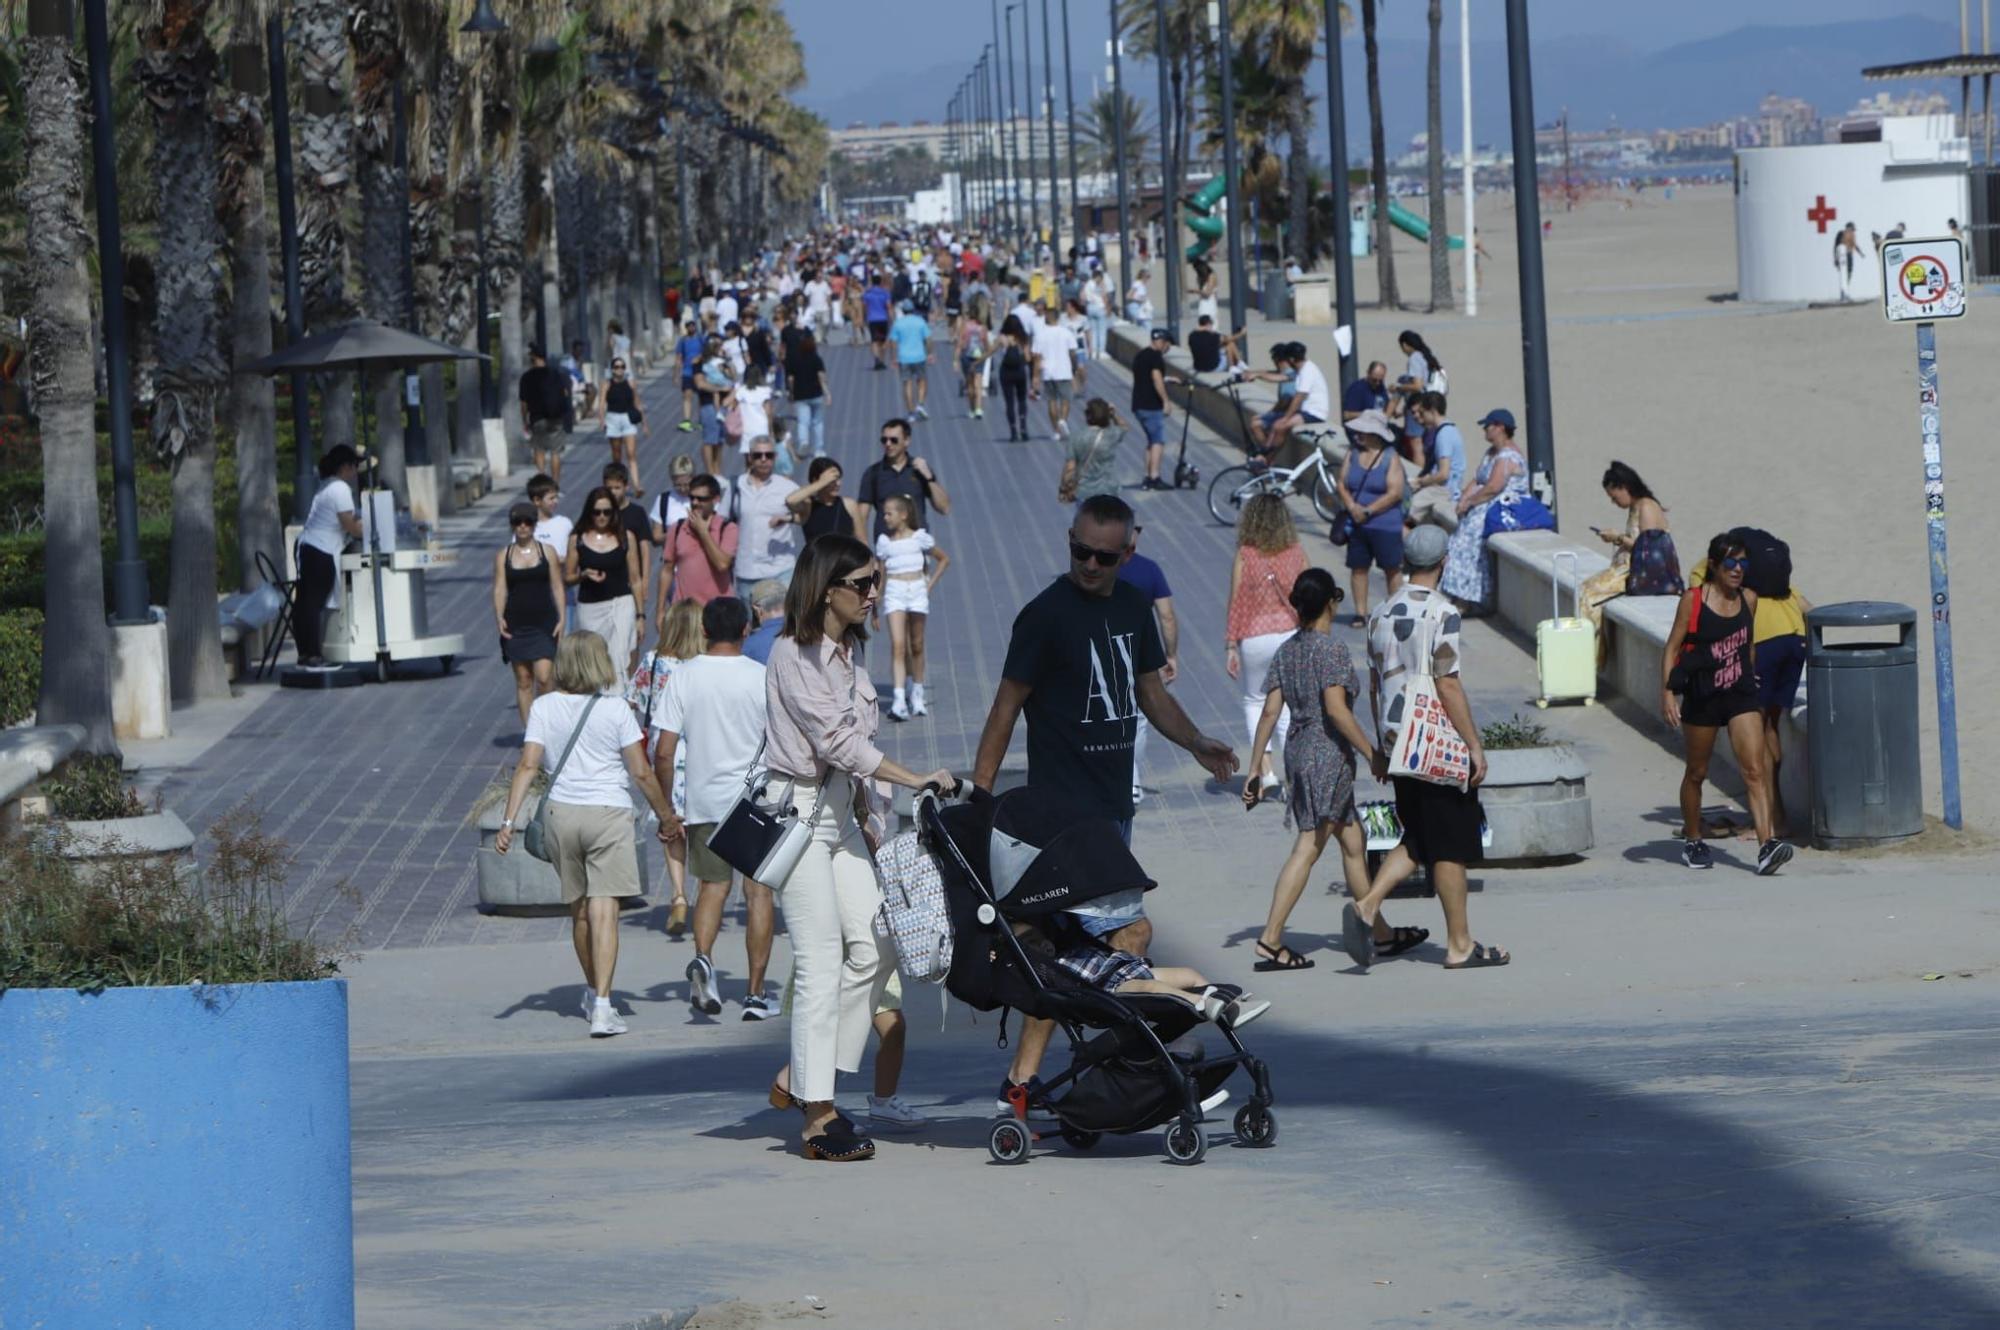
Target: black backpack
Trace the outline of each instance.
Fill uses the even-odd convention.
[[[1001,366],[1002,371],[1009,374],[1025,373],[1027,366],[1025,357],[1018,343],[1010,338],[1002,355]]]
[[[1744,584],[1757,595],[1783,599],[1791,595],[1792,562],[1789,546],[1785,541],[1762,529],[1746,526],[1733,529],[1729,532],[1731,538],[1742,543],[1747,553],[1749,564]]]

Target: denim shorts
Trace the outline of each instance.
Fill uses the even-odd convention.
[[[1403,557],[1404,532],[1399,519],[1393,529],[1378,529],[1365,526],[1357,527],[1352,531],[1346,550],[1346,566],[1351,570],[1363,570],[1372,565],[1386,572],[1395,572],[1401,568]]]
[[[699,408],[699,415],[702,443],[706,445],[720,446],[722,442],[722,419],[721,414],[713,403],[704,403]]]
[[[899,362],[899,368],[902,378],[906,380],[921,380],[925,378],[928,365],[924,360],[915,362]]]
[[[1786,635],[1755,644],[1754,655],[1757,683],[1757,700],[1759,708],[1788,710],[1794,705],[1806,659],[1806,638],[1794,635]]]
[[[1163,410],[1145,410],[1135,409],[1133,414],[1143,429],[1148,445],[1162,445],[1166,442],[1165,431],[1165,414]]]

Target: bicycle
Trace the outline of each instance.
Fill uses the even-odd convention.
[[[1208,505],[1215,522],[1233,526],[1244,503],[1260,494],[1273,494],[1281,498],[1296,494],[1306,494],[1320,519],[1331,524],[1341,511],[1336,478],[1338,462],[1330,460],[1320,440],[1335,436],[1338,426],[1320,429],[1300,429],[1291,436],[1309,446],[1308,458],[1291,468],[1280,468],[1259,460],[1227,467],[1216,474],[1208,490]]]

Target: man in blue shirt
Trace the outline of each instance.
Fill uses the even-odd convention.
[[[1411,496],[1406,523],[1411,527],[1427,521],[1453,532],[1459,524],[1457,506],[1467,477],[1465,447],[1459,428],[1445,418],[1447,398],[1441,393],[1427,391],[1417,395],[1413,409],[1424,430],[1426,448],[1419,475],[1410,482]]]
[[[886,370],[886,354],[891,315],[891,295],[883,273],[877,272],[869,286],[863,292],[862,301],[865,321],[869,328],[872,350],[875,360],[874,371]]]
[[[685,323],[684,334],[676,344],[681,391],[681,419],[677,427],[682,432],[692,432],[696,410],[696,397],[695,378],[701,361],[705,343],[696,320],[690,319]]]
[[[1160,671],[1162,683],[1172,684],[1178,671],[1178,625],[1173,604],[1171,588],[1159,564],[1137,550],[1137,543],[1142,527],[1136,524],[1132,528],[1130,552],[1127,562],[1119,571],[1118,580],[1133,586],[1151,597],[1167,661]],[[1132,794],[1135,809],[1144,797],[1142,775],[1146,746],[1152,727],[1141,712],[1135,737]]]
[[[1369,364],[1364,378],[1348,384],[1343,392],[1342,409],[1342,421],[1348,421],[1369,410],[1387,410],[1388,396],[1386,385],[1386,364],[1376,361]]]
[[[901,313],[889,330],[889,338],[895,343],[906,415],[917,420],[927,419],[927,372],[930,362],[930,328],[927,320],[916,311],[914,302],[906,300],[901,303]]]
[[[771,651],[784,626],[784,606],[787,590],[786,583],[775,579],[764,579],[750,587],[750,603],[758,626],[744,639],[742,649],[744,655],[761,664],[768,665]]]

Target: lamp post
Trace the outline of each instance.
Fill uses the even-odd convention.
[[[136,624],[148,622],[150,599],[145,565],[139,549],[135,459],[131,429],[129,371],[124,305],[124,276],[116,178],[116,127],[111,88],[111,62],[105,0],[83,0],[92,116],[92,156],[98,239],[113,472],[116,552],[113,564],[113,623]]]
[[[1346,353],[1341,356],[1341,384],[1356,380],[1358,347],[1351,244],[1351,212],[1348,182],[1349,171],[1346,130],[1339,0],[1324,0],[1324,19],[1327,48],[1326,59],[1330,162],[1334,208],[1334,259],[1337,309],[1336,324],[1350,329]]]
[[[1227,215],[1227,258],[1230,276],[1230,312],[1232,332],[1241,332],[1245,326],[1247,275],[1245,269],[1242,230],[1242,200],[1235,194],[1238,187],[1238,157],[1235,128],[1235,102],[1229,0],[1210,0],[1209,17],[1217,44],[1224,154],[1225,204]]]
[[[1161,265],[1167,298],[1167,327],[1175,337],[1179,336],[1180,285],[1178,252],[1179,234],[1177,199],[1181,176],[1175,168],[1172,133],[1169,128],[1171,100],[1169,73],[1170,58],[1165,0],[1154,0],[1162,170],[1161,193],[1161,252],[1155,259]]]
[[[1052,44],[1048,0],[1041,0],[1043,27],[1044,73],[1044,113],[1047,142],[1050,191],[1050,249],[1059,270],[1061,265],[1060,187],[1058,178],[1054,110]]]
[[[998,0],[992,0],[993,35],[991,80],[996,132],[999,137],[996,143],[996,163],[1000,168],[1000,178],[1003,185],[1002,222],[1009,232],[1016,230],[1013,183],[1013,148],[1008,117],[1008,94],[1004,85],[1001,61],[1004,50],[1000,27],[1001,12]],[[1011,61],[1006,70],[1011,73]]]
[[[1080,213],[1076,151],[1076,125],[1074,99],[1074,82],[1071,64],[1071,39],[1067,0],[1061,0],[1065,83],[1066,139],[1069,173],[1071,213],[1073,225],[1081,226],[1077,219]]]
[[[1474,142],[1470,48],[1470,0],[1460,0],[1460,37],[1461,133],[1462,145],[1461,184],[1463,199],[1465,317],[1470,318],[1477,315],[1477,247],[1475,217],[1476,172],[1473,159]]]
[[[266,22],[266,40],[270,72],[271,125],[280,232],[287,342],[296,344],[305,334],[300,266],[300,238],[297,224],[284,30],[281,18],[274,13]],[[295,476],[294,513],[301,524],[305,523],[315,494],[317,475],[317,449],[313,447],[307,375],[295,373],[289,377],[295,437]],[[113,399],[113,421],[117,420],[117,398]]]
[[[408,331],[416,333],[413,248],[408,190],[408,114],[406,85],[399,74],[392,93],[392,166],[401,196],[398,236],[402,290],[402,314]],[[407,467],[427,467],[431,464],[416,371],[407,369],[401,376],[403,402],[405,462]]]
[[[1121,308],[1132,279],[1128,192],[1126,174],[1125,96],[1122,85],[1122,39],[1118,36],[1116,22],[1116,0],[1109,0],[1112,17],[1112,35],[1106,46],[1110,61],[1110,79],[1113,95],[1113,131],[1115,160],[1111,169],[1115,179],[1120,255],[1120,286],[1115,298]]]
[[[1006,82],[1006,109],[1009,167],[1010,221],[1014,228],[1017,249],[1021,238],[1019,188],[1020,175],[1018,160],[1018,103],[1016,96],[1014,72],[1012,14],[1020,5],[1020,0],[1005,7],[1003,15],[1006,32],[1007,77]]]
[[[1505,0],[1510,82],[1510,99],[1526,420],[1531,488],[1553,512],[1556,508],[1555,467],[1551,413],[1545,294],[1534,133],[1532,83],[1526,0]]]

